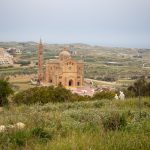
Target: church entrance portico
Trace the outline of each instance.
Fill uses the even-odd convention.
[[[75,86],[73,84],[73,80],[71,78],[68,83],[68,86]]]

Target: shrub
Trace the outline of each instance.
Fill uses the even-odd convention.
[[[132,91],[130,91],[126,89],[124,89],[123,92],[124,93],[126,98],[131,98],[135,97],[135,93]],[[119,93],[119,92],[118,91],[118,93]]]
[[[110,82],[114,82],[118,79],[116,77],[106,76],[101,80]]]
[[[13,92],[13,91],[10,84],[9,85],[8,79],[0,79],[0,106],[4,106],[4,105],[8,104],[8,96],[14,93]]]
[[[86,95],[84,96],[83,96],[76,94],[72,94],[72,101],[87,101],[91,100],[91,97]]]
[[[59,87],[56,87],[53,94],[54,94],[53,97],[53,101],[56,102],[66,102],[64,101],[68,102],[66,101],[72,101],[72,97],[73,95],[70,90],[68,90],[61,86],[57,86]]]
[[[149,107],[150,109],[150,102],[144,102],[144,106]]]
[[[94,107],[96,108],[100,108],[105,105],[104,104],[104,103],[100,101],[97,101],[93,103]]]
[[[69,102],[80,101],[84,101],[91,100],[91,97],[87,96],[83,96],[75,94],[74,94],[69,90],[61,86],[55,87],[52,86],[48,87],[37,87],[29,89],[25,91],[20,92],[13,96],[12,100],[16,103],[19,104],[23,103],[28,105],[38,103],[44,104],[50,102]]]
[[[138,95],[143,96],[150,96],[150,83],[144,78],[146,77],[142,77],[136,81],[133,85],[128,87],[127,90],[128,91],[134,93],[135,96],[140,96]]]
[[[19,130],[17,131],[11,135],[10,134],[10,139],[11,143],[14,143],[20,147],[21,146],[25,146],[25,144],[29,136],[27,132]]]
[[[105,99],[109,99],[110,100],[114,98],[115,97],[115,93],[112,91],[100,91],[102,92],[98,92],[93,95],[93,99],[98,100]]]
[[[15,63],[17,64],[21,64],[21,66],[26,66],[30,64],[30,61],[26,60],[21,60]]]
[[[35,127],[37,128],[33,128],[31,132],[33,136],[35,136],[44,141],[47,141],[52,139],[52,134],[51,134],[47,131],[45,130],[41,127]]]
[[[119,130],[127,125],[127,120],[124,114],[120,114],[117,112],[112,112],[106,115],[102,118],[102,122],[103,126],[106,131],[109,130]]]
[[[20,92],[15,95],[14,94],[13,100],[15,103],[19,104],[23,103],[26,104],[30,105],[28,104],[33,104],[38,102],[39,103],[43,103],[41,104],[47,103],[51,101],[52,101],[53,97],[53,95],[54,87],[50,86],[52,87],[37,87],[29,89],[25,91]]]

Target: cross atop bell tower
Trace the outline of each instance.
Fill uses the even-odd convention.
[[[38,81],[40,85],[43,79],[43,46],[42,41],[40,38],[40,42],[38,46]]]

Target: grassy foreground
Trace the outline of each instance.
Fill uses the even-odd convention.
[[[18,122],[22,122],[26,124],[25,129],[21,130],[8,130],[0,134],[0,149],[5,150],[14,150],[18,149],[29,150],[150,150],[150,98],[142,98],[142,109],[141,118],[139,118],[138,99],[129,99],[124,101],[114,100],[113,101],[107,100],[91,101],[85,102],[63,103],[49,103],[43,106],[38,104],[29,106],[25,105],[18,106],[12,105],[8,108],[4,108],[0,113],[0,125],[6,125],[14,124]],[[120,114],[124,114],[127,121],[127,124],[115,130],[107,129],[104,125],[104,120],[108,120],[109,116],[115,114],[116,112]],[[113,120],[117,122],[117,116],[113,116],[116,120]]]

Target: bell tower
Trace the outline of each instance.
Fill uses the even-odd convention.
[[[40,38],[40,42],[38,46],[38,81],[40,85],[43,80],[43,46],[42,41]]]

